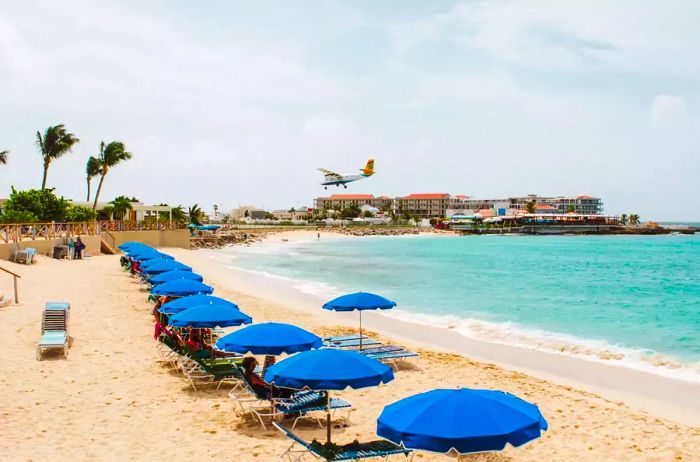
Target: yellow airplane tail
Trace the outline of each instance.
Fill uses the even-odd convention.
[[[374,159],[369,159],[366,164],[365,168],[361,170],[365,176],[370,176],[374,174]]]

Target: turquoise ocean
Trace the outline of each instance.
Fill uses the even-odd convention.
[[[700,236],[476,236],[452,237],[422,235],[412,236],[309,240],[296,242],[276,241],[245,248],[233,247],[219,251],[218,258],[229,266],[286,281],[298,290],[326,299],[342,293],[359,290],[376,292],[397,301],[398,308],[381,314],[405,320],[443,327],[472,338],[584,357],[700,383]]]

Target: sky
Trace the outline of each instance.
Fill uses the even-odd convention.
[[[224,211],[249,203],[269,209],[312,206],[314,197],[338,191],[394,196],[420,192],[446,192],[488,198],[515,195],[592,195],[602,197],[606,214],[638,213],[643,220],[700,220],[700,3],[696,0],[566,1],[490,0],[218,1],[0,1],[0,150],[10,150],[8,164],[0,167],[0,198],[9,196],[10,184],[19,189],[39,187],[43,165],[35,143],[36,131],[61,122],[81,140],[72,152],[51,165],[47,183],[68,199],[86,198],[85,161],[97,152],[100,141],[122,140],[134,159],[114,168],[106,177],[102,197],[108,200],[123,193],[150,204],[217,206]],[[347,190],[323,190],[319,166],[343,173],[357,173],[368,158],[376,158],[375,176],[350,185]]]

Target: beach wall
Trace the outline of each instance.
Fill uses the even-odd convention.
[[[39,254],[53,256],[53,248],[57,245],[62,245],[66,244],[65,239],[60,238],[46,240],[42,239],[21,241],[19,244],[15,243],[8,243],[0,244],[0,259],[5,260],[12,260],[16,251],[27,248],[35,248]],[[93,255],[100,253],[100,237],[84,235],[80,238],[86,246],[85,252]]]
[[[182,230],[151,230],[131,231],[109,232],[114,238],[115,247],[125,242],[132,241],[138,241],[153,247],[173,247],[190,249],[190,234],[189,230],[184,229]]]

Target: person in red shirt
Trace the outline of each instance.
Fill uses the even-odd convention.
[[[253,357],[247,357],[243,359],[242,364],[244,371],[244,375],[246,380],[259,396],[264,396],[269,399],[274,398],[290,398],[293,392],[291,389],[282,388],[278,388],[266,382],[257,374],[254,371],[259,362]]]

